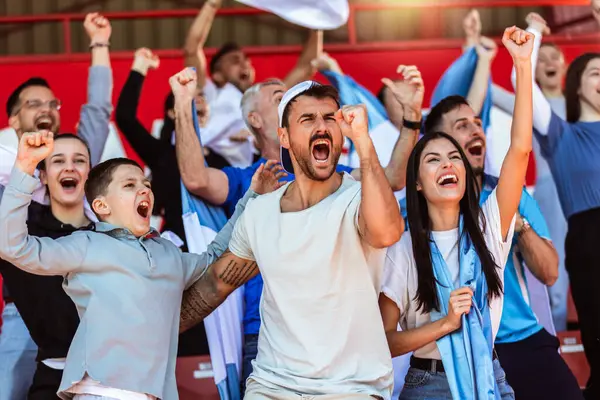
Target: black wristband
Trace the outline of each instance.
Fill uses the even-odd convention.
[[[90,51],[91,50],[95,48],[102,47],[110,47],[110,43],[106,42],[105,43],[97,42],[95,43],[91,43],[89,47]]]
[[[404,119],[403,120],[403,127],[414,130],[420,130],[421,128],[421,121],[411,121]]]

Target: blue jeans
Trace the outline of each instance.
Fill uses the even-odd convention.
[[[423,399],[434,400],[453,400],[445,372],[433,372],[417,369],[411,367],[406,374],[404,387],[399,398],[401,400],[419,400]],[[493,360],[494,373],[499,389],[502,400],[515,400],[514,392],[506,380],[506,376],[498,360]]]
[[[241,390],[242,398],[245,391],[246,385],[246,381],[252,372],[253,371],[252,362],[256,357],[257,353],[258,339],[259,335],[244,335],[244,344],[243,348],[242,369]]]
[[[2,316],[3,323],[2,330],[0,334],[0,400],[22,400],[27,398],[27,394],[33,378],[36,368],[36,362],[37,348],[30,336],[29,332],[15,306],[12,302],[5,306]]]

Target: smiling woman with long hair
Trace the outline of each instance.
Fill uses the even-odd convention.
[[[502,310],[503,269],[510,249],[514,226],[514,218],[520,199],[532,145],[531,54],[533,35],[513,27],[505,31],[503,41],[513,58],[517,72],[516,102],[511,135],[511,145],[503,164],[498,185],[483,204],[479,206],[480,189],[472,169],[460,145],[450,136],[442,132],[429,132],[418,142],[409,159],[407,173],[407,208],[409,233],[388,250],[380,306],[392,357],[414,352],[401,399],[417,399],[433,397],[437,399],[489,399],[512,398],[512,391],[499,389],[505,383],[493,361],[493,340],[498,329]],[[403,331],[396,331],[399,323]]]

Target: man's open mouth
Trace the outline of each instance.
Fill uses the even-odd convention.
[[[49,130],[52,128],[53,124],[53,119],[49,116],[40,116],[42,117],[38,117],[35,121],[35,126],[38,131],[43,130]]]
[[[145,201],[142,201],[138,204],[137,211],[140,216],[145,219],[148,218],[150,210],[150,206],[149,202],[144,200]]]
[[[455,174],[451,173],[450,173],[442,175],[438,178],[437,182],[439,185],[444,187],[456,184],[458,183],[458,178]]]
[[[479,140],[478,140],[469,145],[468,145],[467,149],[466,149],[468,153],[474,156],[481,156],[483,153],[484,148],[483,146],[483,142]]]
[[[553,69],[551,70],[546,70],[546,72],[545,72],[547,76],[547,77],[551,78],[555,76],[556,76],[557,72],[557,71]]]
[[[312,144],[311,152],[314,159],[319,163],[325,163],[329,158],[331,147],[331,141],[327,139],[316,139]]]

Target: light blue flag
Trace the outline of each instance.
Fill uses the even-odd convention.
[[[438,82],[432,95],[431,102],[431,109],[443,99],[452,95],[459,95],[466,98],[471,87],[478,61],[478,56],[474,47],[472,47],[466,51],[455,61],[450,66],[444,73]],[[492,82],[491,77],[488,83],[487,94],[480,115],[485,133],[490,125],[490,117],[492,106],[491,92],[492,88],[491,86]]]
[[[225,302],[204,319],[214,377],[220,396],[221,400],[240,400],[240,384],[242,353],[242,346],[243,286],[229,296]],[[199,254],[206,251],[208,244],[213,240],[217,233],[227,223],[227,217],[221,208],[206,203],[202,200],[188,192],[181,182],[182,197],[183,220],[188,247],[190,252]],[[193,121],[198,138],[200,139],[200,131],[194,102],[192,108]]]

